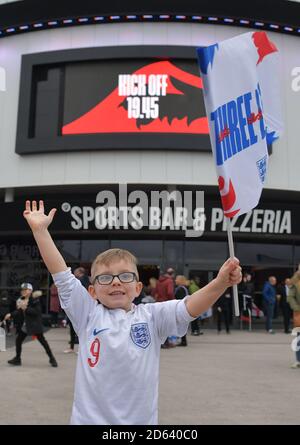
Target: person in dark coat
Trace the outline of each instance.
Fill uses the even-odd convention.
[[[263,289],[262,296],[263,294],[264,311],[266,319],[266,331],[271,334],[274,334],[272,327],[273,318],[274,314],[274,310],[276,302],[276,295],[277,293],[276,288],[277,280],[275,276],[270,276],[267,282],[265,282]]]
[[[16,356],[12,359],[7,361],[10,365],[21,366],[21,361],[22,343],[28,335],[35,335],[49,357],[49,362],[53,368],[58,366],[53,354],[48,343],[43,334],[42,316],[40,303],[38,298],[32,298],[33,287],[31,283],[21,283],[21,297],[17,300],[16,305],[17,309],[13,312],[6,315],[5,319],[13,318],[16,326]]]
[[[280,296],[279,304],[282,312],[283,317],[284,331],[287,335],[291,333],[290,326],[291,320],[293,313],[293,312],[287,300],[287,299],[292,283],[290,278],[286,278],[283,282],[285,283],[278,287],[278,293]]]
[[[231,333],[230,332],[230,322],[232,306],[232,300],[230,292],[230,289],[227,289],[222,296],[218,299],[216,303],[217,315],[217,329],[219,334],[221,332],[221,328],[222,320],[224,321],[227,334]]]
[[[244,315],[248,316],[248,310],[252,311],[252,304],[254,300],[255,291],[255,287],[250,273],[245,273],[242,282],[240,283],[239,290],[241,297],[240,303],[240,307],[241,311],[245,311]]]

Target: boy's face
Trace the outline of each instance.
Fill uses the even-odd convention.
[[[132,301],[139,295],[142,289],[142,283],[135,280],[129,283],[122,283],[117,276],[113,280],[110,284],[99,284],[97,280],[89,287],[89,292],[93,298],[98,300],[105,306],[110,309],[115,309],[119,308],[127,311],[131,310]],[[107,274],[116,275],[126,272],[133,272],[137,275],[136,267],[130,262],[125,260],[117,260],[108,265],[101,264],[96,267],[94,276],[91,278],[94,280],[96,276]]]

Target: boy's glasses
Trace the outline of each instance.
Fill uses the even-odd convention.
[[[99,275],[94,278],[94,283],[97,281],[99,285],[108,285],[112,283],[114,278],[117,277],[121,283],[130,283],[138,279],[135,273],[131,272],[124,272],[116,275],[109,274],[105,274]]]

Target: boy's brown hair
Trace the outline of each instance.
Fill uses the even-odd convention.
[[[109,249],[103,252],[96,257],[92,264],[91,269],[91,276],[92,280],[94,280],[95,270],[98,265],[109,265],[114,262],[118,261],[123,260],[130,262],[134,267],[138,278],[137,263],[137,258],[131,253],[128,250],[116,248],[112,248],[114,249]]]

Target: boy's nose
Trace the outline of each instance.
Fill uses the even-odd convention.
[[[112,283],[110,284],[115,285],[120,285],[121,284],[120,280],[116,275],[113,279]]]

